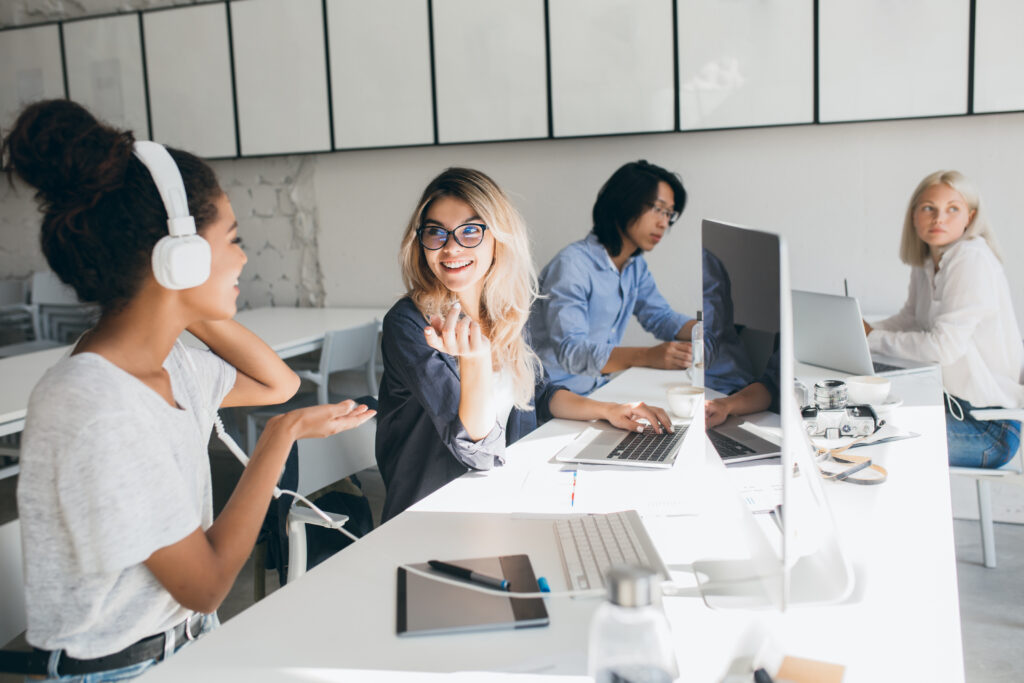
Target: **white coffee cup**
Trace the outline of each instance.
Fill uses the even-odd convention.
[[[700,386],[686,385],[675,385],[667,389],[667,398],[670,411],[676,416],[683,419],[692,419],[703,404],[704,398],[704,388]]]
[[[859,405],[863,404],[880,405],[888,398],[891,388],[891,382],[888,378],[873,376],[852,376],[845,379],[848,390],[848,404]]]

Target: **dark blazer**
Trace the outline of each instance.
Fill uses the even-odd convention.
[[[380,387],[375,450],[377,463],[386,487],[383,521],[387,521],[419,500],[470,470],[487,470],[503,464],[505,448],[551,417],[549,404],[554,392],[564,387],[550,384],[543,370],[535,385],[534,410],[512,409],[506,425],[497,425],[482,441],[472,442],[458,416],[460,381],[457,358],[434,350],[425,342],[424,329],[428,323],[408,296],[397,302],[384,318],[382,339],[383,375]]]

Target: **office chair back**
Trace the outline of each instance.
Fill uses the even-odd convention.
[[[300,372],[300,376],[313,381],[318,385],[318,402],[322,404],[329,402],[329,378],[332,373],[348,370],[365,368],[368,394],[376,396],[378,392],[375,368],[376,350],[378,345],[379,325],[375,320],[361,326],[328,332],[325,336],[318,369],[316,373]]]
[[[20,530],[20,521],[14,520],[0,526],[0,603],[3,607],[0,611],[0,647],[7,644],[26,629],[26,618]]]
[[[71,287],[63,283],[56,274],[51,271],[37,271],[32,274],[30,289],[30,304],[80,304],[77,295]]]

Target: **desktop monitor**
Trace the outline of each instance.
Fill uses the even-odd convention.
[[[693,564],[704,600],[712,607],[775,607],[783,610],[793,605],[834,603],[847,599],[854,588],[854,572],[838,540],[836,528],[813,455],[814,450],[804,429],[794,393],[793,326],[787,247],[780,235],[704,219],[702,226],[702,246],[720,261],[725,282],[721,283],[731,294],[734,321],[749,350],[758,357],[754,364],[756,375],[777,361],[779,390],[772,407],[778,410],[782,437],[782,460],[756,466],[777,468],[782,492],[782,506],[777,525],[764,523],[765,518],[756,519],[745,503],[739,517],[750,557],[724,560],[711,558]]]

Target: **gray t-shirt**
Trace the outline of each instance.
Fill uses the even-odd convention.
[[[205,531],[212,523],[212,501],[208,445],[215,410],[235,383],[236,371],[213,353],[176,346],[164,362],[179,409],[171,406],[151,388],[95,353],[82,353],[64,358],[46,373],[31,394],[23,437],[17,498],[21,523],[29,644],[49,650],[64,648],[71,657],[94,658],[118,651],[139,639],[166,630],[187,617],[190,611],[180,605],[142,563],[156,550],[178,542],[201,526]],[[195,361],[196,373],[186,361],[185,352]]]

